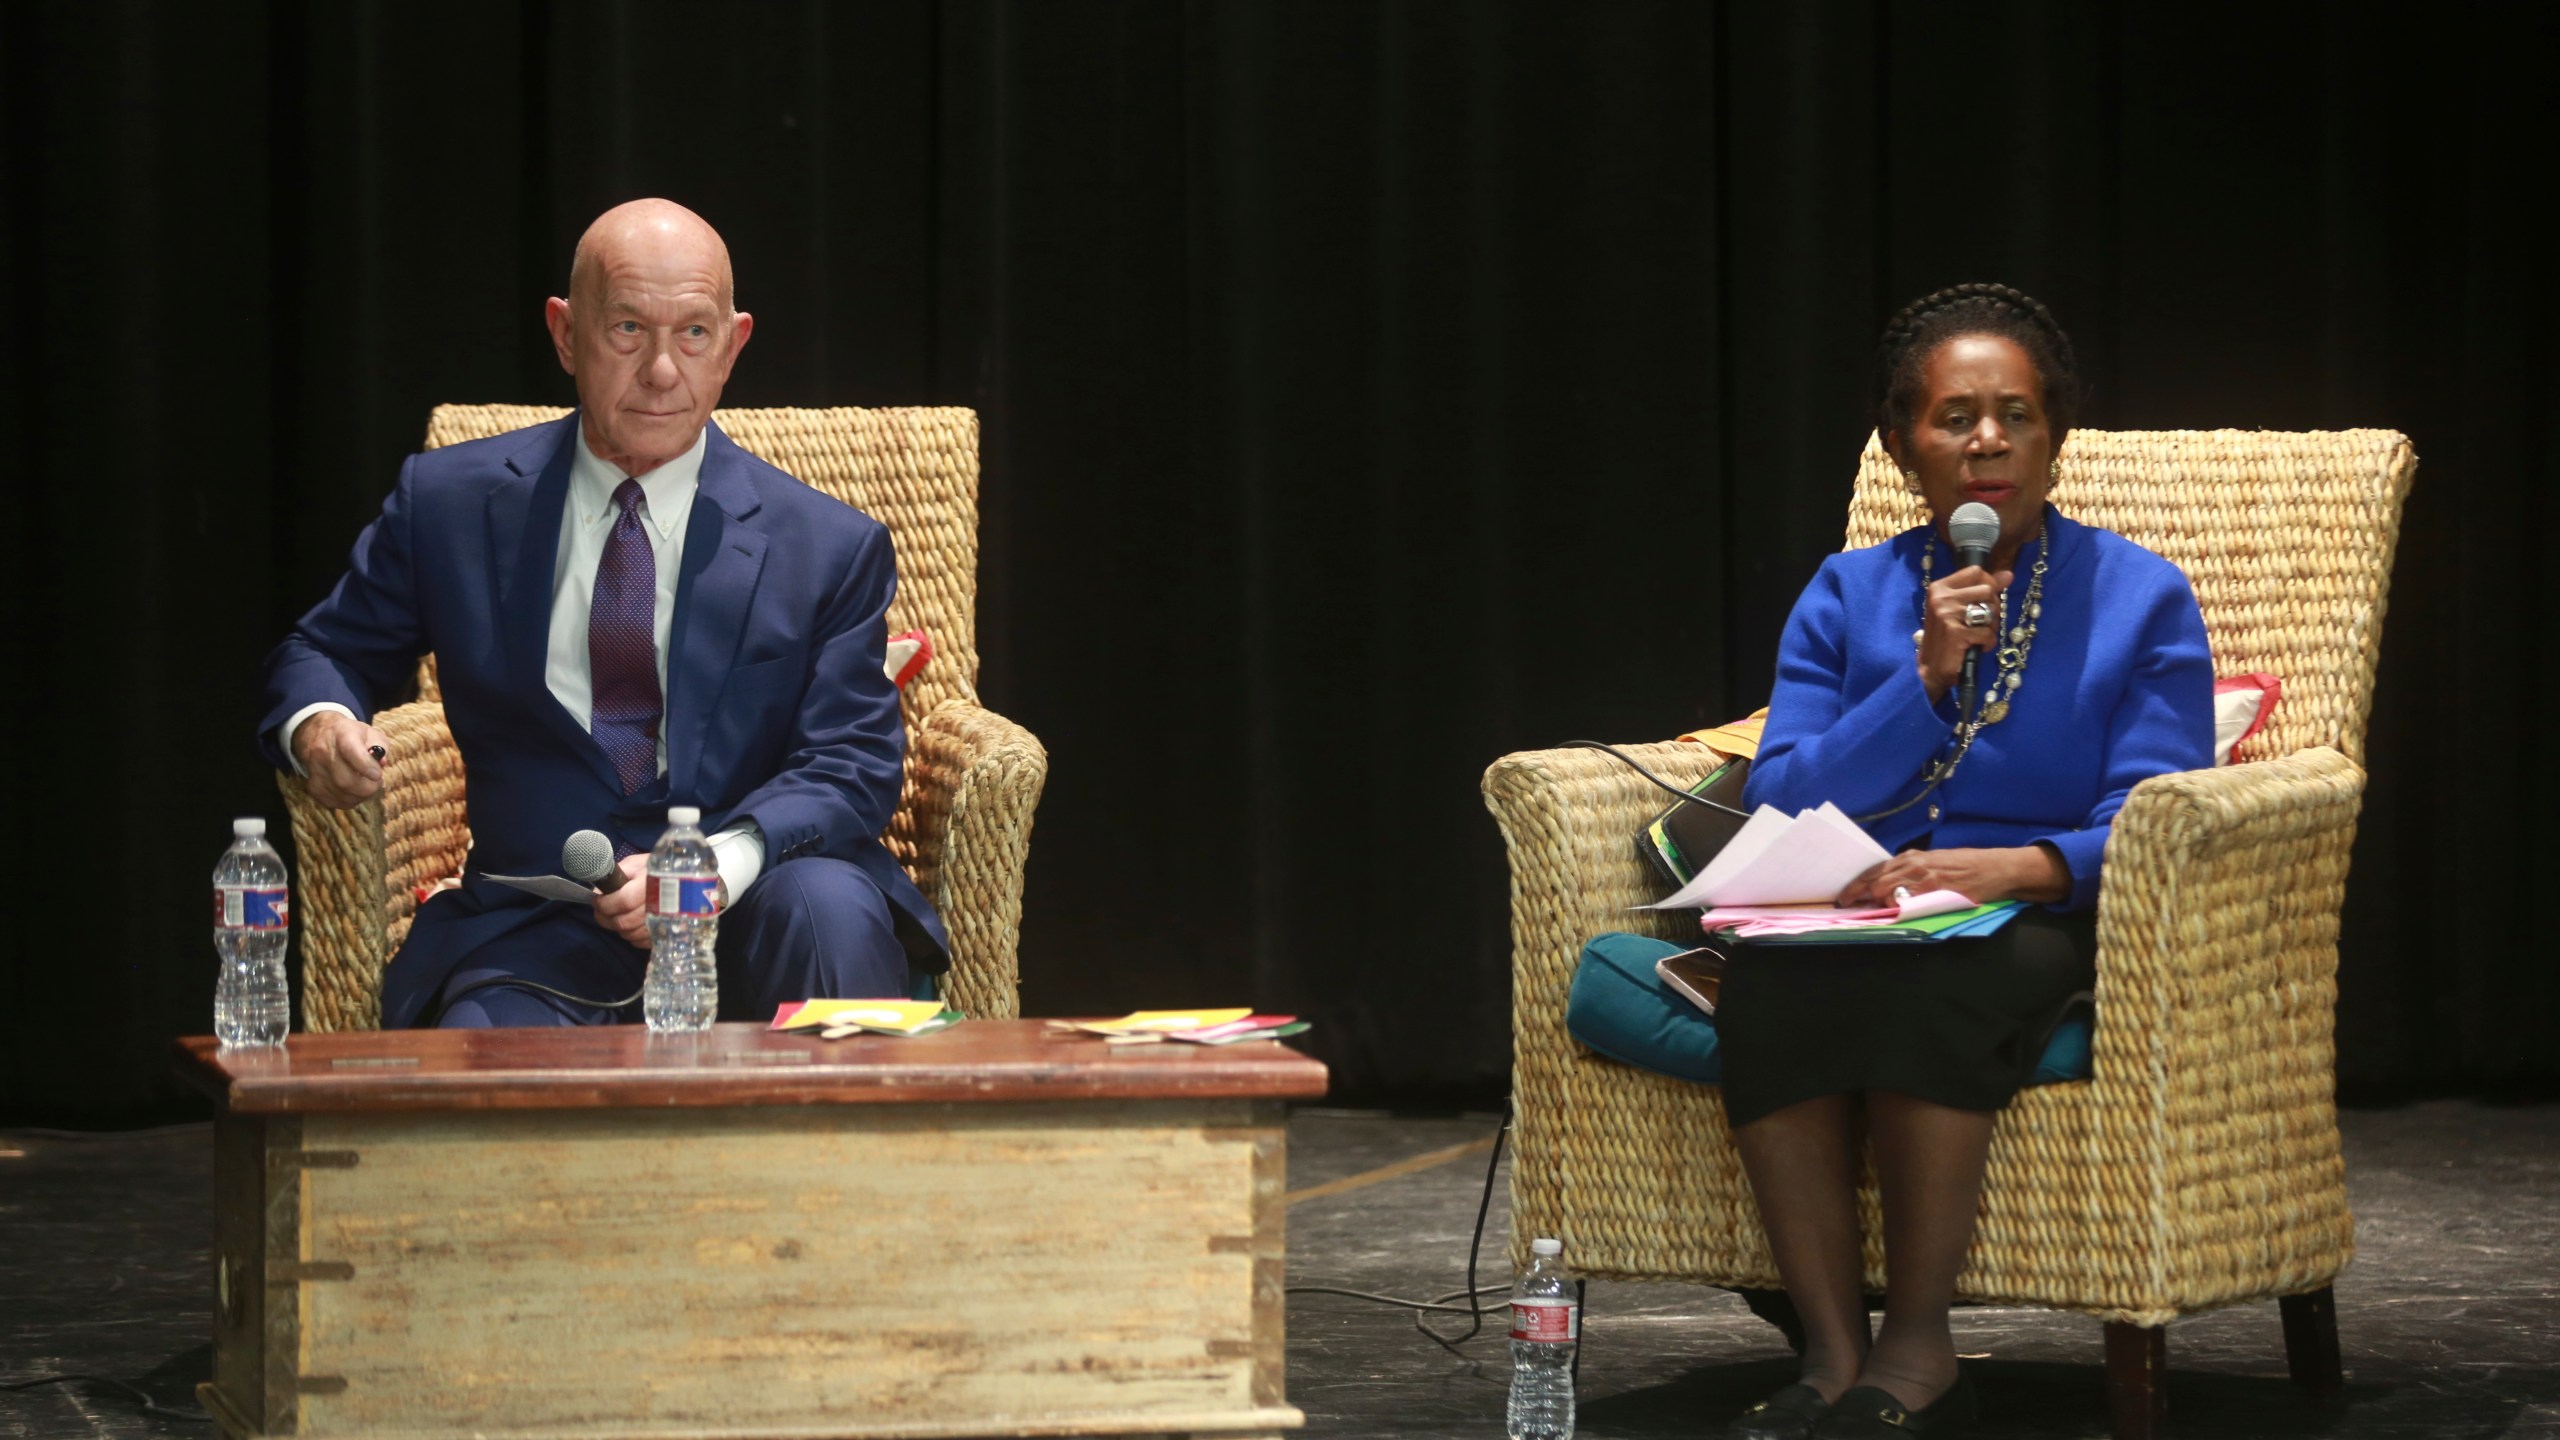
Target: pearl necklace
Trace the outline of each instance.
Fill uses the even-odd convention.
[[[2020,687],[2041,616],[2041,599],[2050,548],[2041,527],[2033,540],[2038,550],[2016,627],[2010,625],[2007,589],[1998,597],[1999,617],[1996,635],[2007,641],[1996,649],[1997,670],[1976,718],[1964,721],[1967,741],[1980,728],[2004,720]],[[1920,609],[1922,624],[1926,626],[1929,588],[1932,582],[1935,532],[1926,539],[1920,566]]]

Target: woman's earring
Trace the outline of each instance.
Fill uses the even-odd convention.
[[[1924,489],[1919,472],[1915,469],[1905,469],[1902,473],[1903,481],[1906,489],[1913,495],[1917,496],[1924,493]]]

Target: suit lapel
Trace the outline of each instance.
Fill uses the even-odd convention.
[[[619,784],[610,761],[588,732],[551,694],[547,679],[552,593],[579,417],[576,413],[537,430],[534,439],[506,461],[511,474],[490,491],[488,505],[493,575],[497,578],[496,624],[501,640],[507,694],[519,695],[542,723],[618,792]]]
[[[738,651],[764,563],[769,537],[745,521],[760,508],[743,453],[713,424],[688,524],[669,638],[668,746],[670,798],[682,802],[693,795],[709,720]]]

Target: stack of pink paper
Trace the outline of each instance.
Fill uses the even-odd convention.
[[[1702,917],[1702,926],[1709,931],[1728,930],[1736,937],[1746,939],[1903,922],[1975,908],[1976,901],[1950,890],[1939,890],[1901,900],[1896,906],[1861,909],[1816,905],[1737,906],[1709,909]]]

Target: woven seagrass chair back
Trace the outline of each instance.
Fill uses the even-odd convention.
[[[2330,745],[2361,765],[2388,581],[2398,540],[2401,506],[2414,475],[2416,456],[2398,432],[2081,431],[2069,435],[2052,499],[2061,512],[2128,538],[2178,564],[2197,593],[2220,675],[2267,672],[2282,681],[2282,696],[2268,724],[2239,748],[2234,762],[2285,756],[2309,746]],[[1847,547],[1872,546],[1924,521],[1925,511],[1876,437],[1863,452],[1848,518]]]
[[[905,691],[902,707],[911,754],[923,721],[949,698],[977,702],[978,655],[974,627],[977,559],[978,437],[975,411],[963,407],[721,409],[714,419],[738,446],[885,524],[895,543],[898,587],[887,618],[890,634],[922,628],[933,646],[934,656]],[[425,444],[431,449],[555,420],[569,412],[562,406],[447,404],[432,411]],[[437,696],[430,657],[420,668],[421,695]]]

